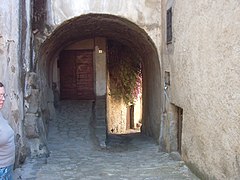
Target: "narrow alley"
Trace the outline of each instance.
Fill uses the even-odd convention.
[[[178,161],[170,154],[158,151],[158,145],[150,138],[139,133],[135,133],[110,136],[106,147],[100,147],[97,142],[94,131],[94,129],[91,125],[92,118],[92,101],[64,101],[56,115],[56,119],[50,122],[49,127],[48,142],[48,146],[50,154],[49,157],[44,157],[32,159],[27,159],[24,165],[14,171],[15,180],[62,180],[102,180],[159,180],[166,179],[170,180],[181,179],[199,179],[193,174],[192,174],[183,161]]]

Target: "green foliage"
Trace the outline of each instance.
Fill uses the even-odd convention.
[[[142,84],[141,79],[142,81],[141,64],[140,59],[138,58],[136,54],[127,47],[112,41],[107,44],[109,44],[108,51],[109,49],[108,65],[110,80],[110,95],[116,100],[124,99],[125,104],[134,103],[136,99],[141,92]]]

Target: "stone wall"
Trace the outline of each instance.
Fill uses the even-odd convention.
[[[168,59],[164,60],[170,64],[164,68],[170,71],[171,81],[171,85],[170,89],[171,93],[170,102],[182,108],[183,108],[182,150],[182,157],[192,169],[205,179],[235,179],[240,177],[240,140],[240,120],[239,122],[240,112],[239,104],[240,100],[240,85],[239,81],[240,77],[240,65],[239,60],[240,56],[240,35],[239,31],[240,27],[240,2],[236,0],[224,1],[212,1],[208,0],[202,1],[189,1],[185,0],[172,2],[173,10],[173,43],[167,46]]]
[[[38,83],[39,83],[37,74],[33,72],[31,72],[26,74],[26,85],[24,98],[25,100],[25,109],[24,128],[25,134],[28,141],[27,143],[29,148],[30,154],[33,158],[33,156],[37,156],[48,155],[47,142],[46,135],[47,137],[47,128],[49,119],[54,118],[53,98],[53,94],[49,94],[48,97],[48,103],[47,101],[48,106],[44,108],[40,105],[41,100],[40,96],[41,90]]]

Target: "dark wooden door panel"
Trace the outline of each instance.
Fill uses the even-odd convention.
[[[85,99],[93,99],[95,98],[93,85],[93,55],[92,51],[87,50],[85,51],[63,51],[60,56],[59,66],[60,68],[60,84],[61,82],[60,95],[61,99],[70,99],[74,100]]]

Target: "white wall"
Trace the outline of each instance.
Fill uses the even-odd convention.
[[[95,75],[96,81],[96,96],[102,96],[106,95],[106,83],[107,79],[106,74],[107,76],[106,67],[107,69],[106,60],[106,42],[105,38],[95,38],[95,67],[96,77]]]
[[[127,19],[133,22],[138,25],[145,30],[152,39],[158,50],[161,40],[161,17],[161,6],[160,4],[161,0],[136,0],[132,1],[120,0],[77,0],[79,1],[73,0],[50,0],[46,3],[48,3],[48,11],[47,24],[51,25],[51,26],[55,27],[59,25],[65,21],[74,17],[90,13],[96,13],[109,14],[119,16]]]
[[[225,179],[232,179],[240,177],[240,118],[240,65],[239,61],[240,57],[240,2],[236,0],[224,1],[212,1],[208,0],[202,1],[175,1],[173,8],[173,44],[168,46],[171,68],[171,102],[182,108],[183,108],[183,125],[182,158],[194,169],[200,170],[204,175],[208,174],[208,178]]]

